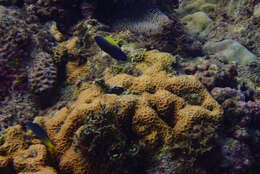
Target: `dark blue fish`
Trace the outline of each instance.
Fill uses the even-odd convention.
[[[31,122],[27,122],[26,125],[29,129],[31,129],[34,134],[35,134],[37,138],[41,139],[42,142],[47,146],[48,150],[52,153],[54,153],[54,152],[56,149],[52,143],[51,142],[46,131],[42,128],[39,124]]]
[[[127,56],[126,55],[120,48],[117,44],[116,45],[112,38],[99,36],[96,36],[95,39],[96,42],[101,49],[107,53],[112,57],[118,60],[127,60]]]

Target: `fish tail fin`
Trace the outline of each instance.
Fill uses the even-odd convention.
[[[44,142],[47,147],[48,151],[52,154],[56,151],[56,149],[54,145],[53,145],[49,139],[45,139]]]

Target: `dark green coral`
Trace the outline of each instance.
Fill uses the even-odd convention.
[[[76,151],[85,155],[86,155],[90,162],[95,160],[95,163],[91,163],[92,167],[96,168],[101,168],[110,171],[121,173],[127,173],[136,169],[138,165],[137,161],[139,160],[140,156],[141,146],[134,142],[134,139],[130,138],[120,127],[114,115],[116,111],[111,111],[105,112],[103,113],[97,113],[92,116],[87,117],[84,125],[79,128],[74,138],[74,146]],[[115,165],[117,166],[115,170]]]

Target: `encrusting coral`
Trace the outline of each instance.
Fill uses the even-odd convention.
[[[29,132],[28,134],[23,131],[22,126],[18,125],[9,128],[4,134],[1,138],[0,154],[0,166],[1,164],[0,171],[3,172],[10,173],[14,173],[14,170],[20,174],[27,173],[39,173],[37,174],[45,173],[56,174],[56,171],[51,167],[47,165],[47,150],[45,146],[40,144],[38,140],[32,140],[34,145],[28,140]]]
[[[156,71],[153,73],[147,68],[140,68],[143,73],[140,77],[136,77],[126,74],[113,75],[108,69],[105,73],[104,85],[86,83],[81,87],[81,91],[76,101],[72,104],[63,108],[52,117],[36,117],[34,121],[40,124],[47,131],[50,138],[56,148],[55,154],[49,154],[44,146],[40,145],[40,141],[30,141],[31,135],[27,132],[23,132],[20,126],[13,127],[9,128],[3,136],[4,140],[0,148],[5,147],[0,156],[0,159],[9,159],[1,164],[0,169],[5,167],[13,162],[14,167],[17,171],[32,172],[30,167],[33,162],[35,169],[35,173],[44,169],[48,169],[59,168],[60,172],[77,174],[86,173],[135,173],[140,170],[140,164],[149,163],[157,154],[171,152],[176,159],[181,158],[187,158],[187,154],[196,157],[211,149],[213,145],[211,140],[214,136],[215,129],[222,117],[223,112],[221,107],[210,95],[200,82],[193,76],[180,76],[168,77],[164,70],[164,66],[170,66],[172,60],[172,56],[165,54],[164,60],[154,66],[149,66]],[[37,157],[27,161],[20,158],[19,153],[28,156],[29,151],[37,151]],[[15,142],[8,141],[14,128],[18,129]],[[47,165],[50,159],[54,159],[56,162],[50,163],[52,166]],[[106,89],[120,88],[120,91]],[[181,153],[173,150],[176,149],[181,149]],[[144,57],[144,62],[149,60]],[[154,53],[159,54],[159,52],[153,51]]]

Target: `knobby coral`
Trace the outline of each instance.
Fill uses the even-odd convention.
[[[39,52],[41,53],[37,54],[33,63],[33,64],[29,73],[29,82],[31,89],[35,95],[41,95],[50,93],[51,89],[52,91],[55,86],[57,77],[57,71],[56,67],[52,58],[48,53],[44,52]]]
[[[149,161],[153,158],[144,158],[145,154],[152,157],[159,153],[173,151],[173,155],[177,158],[184,158],[187,154],[196,156],[200,155],[209,150],[212,146],[211,140],[214,135],[214,129],[220,120],[223,112],[221,107],[209,94],[200,82],[193,76],[186,76],[168,77],[165,71],[159,71],[155,73],[145,73],[138,77],[125,74],[114,75],[107,71],[105,77],[105,84],[108,88],[121,87],[121,93],[114,94],[112,90],[105,90],[97,84],[85,84],[75,103],[69,106],[63,108],[51,118],[47,117],[37,117],[35,121],[42,125],[47,131],[50,138],[57,150],[51,157],[57,161],[57,167],[55,163],[51,163],[53,167],[58,168],[62,172],[70,172],[75,174],[84,173],[99,173],[124,172],[139,168],[138,164],[144,164],[139,162],[141,155],[144,161]],[[4,140],[1,146],[1,153],[0,158],[5,160],[0,163],[2,169],[15,161],[14,167],[17,171],[32,172],[31,163],[34,164],[33,172],[38,172],[44,169],[54,170],[48,164],[50,157],[45,153],[46,149],[43,145],[39,145],[39,141],[25,141],[26,134],[22,132],[21,127],[17,126],[8,129],[2,138]],[[19,154],[29,154],[30,149],[36,151],[37,156],[30,156],[33,160],[24,161],[20,159]],[[17,136],[15,141],[9,141],[10,137],[15,128]],[[116,163],[118,170],[113,169]],[[182,150],[174,152],[176,148]],[[137,164],[131,163],[137,160]]]
[[[29,34],[26,23],[15,15],[17,13],[19,14],[20,11],[10,10],[0,5],[0,32],[1,36],[0,41],[0,76],[1,80],[0,85],[0,98],[8,95],[14,85],[15,81],[19,81],[19,78],[24,78],[25,68],[24,63],[28,58],[28,52]]]

